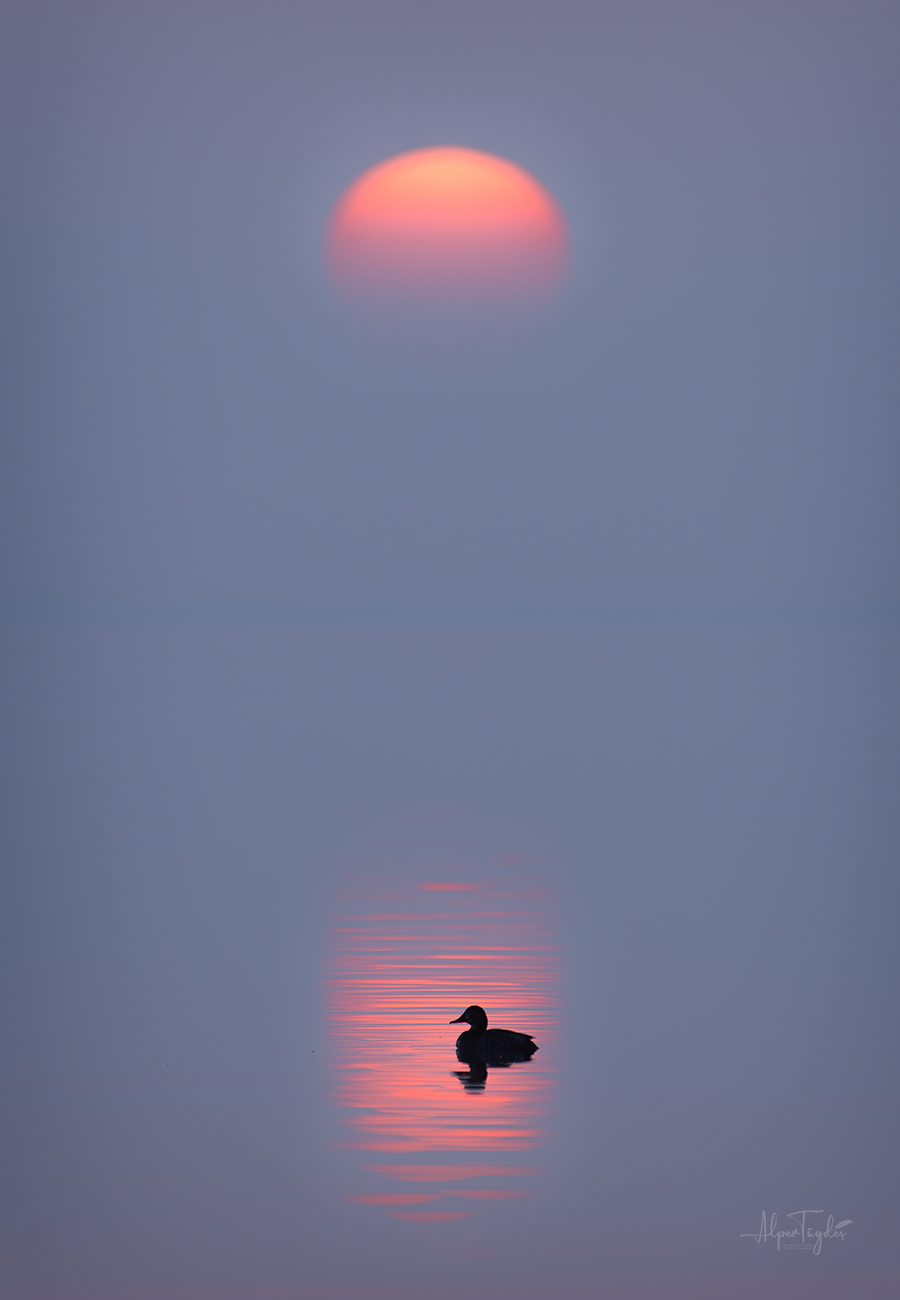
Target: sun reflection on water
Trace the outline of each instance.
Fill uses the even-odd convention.
[[[556,1067],[558,953],[554,944],[545,891],[501,889],[469,882],[439,881],[392,891],[379,902],[351,899],[333,931],[329,1013],[336,1065],[333,1097],[347,1111],[347,1148],[403,1158],[391,1163],[361,1163],[360,1182],[368,1189],[348,1194],[350,1200],[411,1221],[436,1222],[469,1216],[488,1201],[516,1200],[531,1193],[523,1183],[538,1171],[520,1155],[540,1146]],[[448,1024],[473,1002],[485,1007],[492,1025],[532,1033],[540,1049],[533,1060],[477,1072],[456,1060],[455,1041],[462,1026]],[[445,1207],[409,1208],[441,1200]],[[401,1191],[397,1184],[420,1184]]]

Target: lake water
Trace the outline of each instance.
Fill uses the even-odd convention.
[[[53,800],[19,851],[28,867],[6,912],[3,956],[23,993],[7,1029],[4,1300],[289,1300],[771,1300],[889,1300],[895,1295],[892,984],[878,975],[893,940],[878,867],[887,840],[863,814],[870,794],[842,692],[848,645],[879,674],[880,633],[669,628],[423,632],[120,625],[11,630],[9,644],[24,665],[56,656],[61,683],[48,704],[40,691],[10,720],[23,761],[20,810],[38,758]],[[533,1059],[480,1074],[456,1058],[454,1020],[473,1002],[498,1026],[534,1035]],[[842,1236],[783,1238],[806,1209],[811,1233],[850,1220]]]
[[[402,891],[385,892],[376,911],[358,904],[335,926],[329,1013],[336,1072],[334,1099],[348,1113],[346,1147],[364,1153],[349,1200],[392,1217],[426,1224],[488,1212],[491,1203],[530,1197],[540,1176],[537,1152],[545,1143],[559,1065],[559,954],[547,910],[546,891],[516,891],[456,881],[424,881]],[[456,1060],[454,1042],[464,1026],[448,1025],[470,1003],[484,1004],[496,1025],[521,1027],[536,1038],[539,1050],[533,1060],[480,1072]]]

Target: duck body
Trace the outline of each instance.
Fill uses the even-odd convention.
[[[458,1060],[468,1063],[477,1063],[489,1066],[499,1066],[530,1060],[538,1046],[530,1035],[503,1029],[488,1029],[487,1015],[481,1007],[473,1005],[467,1008],[458,1019],[449,1023],[467,1023],[472,1027],[457,1038],[456,1049]]]

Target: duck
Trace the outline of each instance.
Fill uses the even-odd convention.
[[[467,1023],[471,1028],[459,1036],[456,1043],[456,1051],[459,1061],[494,1066],[503,1066],[512,1063],[529,1061],[538,1048],[531,1035],[503,1029],[488,1029],[488,1019],[484,1009],[473,1004],[449,1024]]]

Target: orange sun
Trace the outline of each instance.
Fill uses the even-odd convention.
[[[457,299],[543,296],[561,284],[568,252],[565,220],[554,198],[527,171],[500,157],[461,147],[437,147],[400,154],[372,167],[347,188],[332,212],[326,248],[331,271],[339,286],[354,294],[388,298]]]

